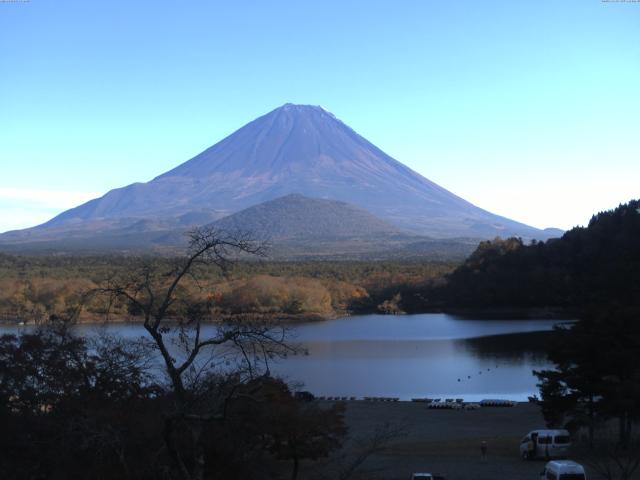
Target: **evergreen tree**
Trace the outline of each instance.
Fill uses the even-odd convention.
[[[605,309],[592,309],[584,315],[583,319],[569,328],[556,328],[556,340],[551,345],[548,352],[549,358],[556,365],[554,370],[535,372],[539,379],[543,412],[548,423],[556,425],[570,416],[572,424],[589,426],[591,442],[596,422],[615,417],[619,422],[619,443],[623,446],[628,445],[631,438],[633,422],[640,418],[640,320],[634,310],[610,307]]]

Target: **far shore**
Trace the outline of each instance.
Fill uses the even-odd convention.
[[[515,307],[493,307],[491,308],[451,308],[422,312],[402,313],[402,315],[414,315],[443,313],[449,315],[466,319],[492,320],[574,320],[578,318],[577,312],[569,309],[556,307],[523,308]],[[344,311],[329,313],[303,313],[299,314],[281,313],[262,313],[220,314],[203,322],[203,324],[214,324],[231,321],[245,320],[283,324],[293,324],[325,321],[344,317],[369,315],[374,314],[383,315],[383,312],[351,312]],[[105,319],[95,315],[82,318],[74,323],[80,325],[127,324],[143,324],[143,319],[139,317],[112,317]],[[35,322],[5,315],[0,317],[0,326],[28,326],[43,325],[48,322]]]
[[[540,319],[551,320],[555,319],[562,320],[575,320],[580,315],[576,310],[564,307],[542,306],[544,307],[512,307],[506,306],[504,307],[457,307],[443,308],[441,312],[451,315],[465,318],[478,319],[490,319],[503,320],[512,319],[516,320],[520,319],[525,320]]]
[[[327,315],[323,315],[315,313],[303,314],[270,314],[249,313],[247,314],[222,314],[203,322],[203,324],[216,324],[236,320],[247,320],[259,322],[268,322],[290,324],[312,322],[316,322],[349,316],[351,314],[345,313]],[[144,324],[142,317],[111,317],[107,319],[95,317],[89,318],[83,318],[72,323],[79,325],[129,324],[138,325]],[[0,318],[0,325],[5,326],[28,326],[47,325],[47,321],[42,322],[26,321],[19,318],[6,318]]]

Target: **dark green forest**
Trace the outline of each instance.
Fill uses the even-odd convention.
[[[589,305],[619,304],[629,308],[640,304],[640,200],[634,200],[615,209],[594,215],[586,227],[577,227],[565,233],[561,238],[527,244],[518,238],[498,239],[482,242],[477,249],[465,262],[443,278],[431,281],[423,288],[410,286],[396,291],[402,297],[401,308],[408,312],[456,309],[477,310],[503,308],[555,308],[576,314]]]

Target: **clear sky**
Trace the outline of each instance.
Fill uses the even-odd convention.
[[[485,209],[539,227],[570,227],[587,222],[591,214],[640,196],[640,2],[580,0],[491,1],[437,0],[392,1],[128,1],[0,0],[0,231],[39,224],[59,212],[121,185],[150,179],[184,161],[261,114],[287,102],[321,105],[389,154],[444,187]]]

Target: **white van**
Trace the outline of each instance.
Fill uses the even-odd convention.
[[[540,480],[586,480],[586,474],[583,466],[571,460],[555,460],[547,463],[544,470],[540,473]]]
[[[523,459],[548,458],[563,458],[567,456],[570,445],[571,447],[570,435],[567,430],[555,429],[557,430],[535,430],[530,432],[521,440],[520,447],[520,454]]]

